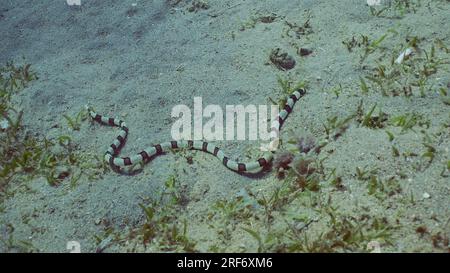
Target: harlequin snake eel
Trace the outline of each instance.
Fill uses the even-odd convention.
[[[258,172],[268,166],[273,159],[273,155],[274,149],[269,149],[256,161],[243,163],[232,160],[219,148],[212,144],[204,141],[184,140],[165,142],[151,146],[134,155],[127,157],[120,157],[119,154],[125,143],[129,130],[124,121],[116,118],[112,118],[98,114],[90,107],[86,106],[87,111],[92,119],[101,124],[118,127],[121,129],[117,137],[107,150],[104,156],[104,160],[116,171],[121,170],[126,167],[132,167],[138,164],[145,164],[157,156],[172,150],[185,149],[194,150],[198,150],[212,154],[218,158],[227,168],[239,173],[253,172]],[[278,114],[277,118],[272,122],[271,127],[270,135],[272,140],[269,146],[277,144],[279,131],[284,122],[292,111],[295,104],[306,92],[304,89],[298,89],[288,96],[283,109]]]

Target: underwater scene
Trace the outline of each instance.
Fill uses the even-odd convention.
[[[0,0],[0,252],[100,253],[144,252],[183,253],[373,252],[377,253],[450,252],[450,0],[224,0]]]

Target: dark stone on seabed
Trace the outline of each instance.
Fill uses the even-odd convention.
[[[313,51],[309,49],[305,48],[302,48],[298,49],[298,54],[303,57],[303,56],[307,56],[313,53]]]
[[[275,66],[281,70],[288,70],[293,69],[296,63],[293,57],[291,56],[286,53],[280,53],[280,48],[273,49],[270,55],[270,60]]]

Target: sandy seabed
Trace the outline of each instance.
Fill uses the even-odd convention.
[[[308,188],[293,177],[279,178],[275,169],[255,176],[240,175],[227,169],[210,154],[192,151],[168,154],[154,159],[135,175],[122,175],[108,169],[95,177],[81,176],[74,186],[67,177],[57,186],[48,185],[44,176],[25,181],[13,180],[1,205],[0,226],[0,251],[67,252],[67,241],[78,241],[83,252],[110,252],[223,251],[227,252],[284,251],[372,251],[378,243],[381,252],[447,252],[450,233],[450,170],[446,169],[450,158],[450,106],[443,101],[443,92],[450,92],[450,1],[403,1],[409,5],[383,10],[387,1],[371,10],[366,1],[258,0],[156,1],[81,1],[81,6],[68,6],[65,1],[3,0],[0,9],[0,65],[9,61],[30,63],[39,78],[28,85],[14,100],[24,112],[23,130],[50,139],[69,134],[79,154],[102,155],[119,130],[85,121],[78,130],[70,130],[63,115],[75,116],[88,103],[100,113],[125,119],[131,133],[121,154],[135,153],[149,145],[170,140],[171,110],[177,104],[192,106],[194,97],[202,97],[204,105],[263,105],[284,97],[278,79],[307,83],[307,94],[297,104],[281,130],[284,143],[294,136],[310,135],[319,140],[328,138],[328,144],[313,158],[322,165],[317,185]],[[218,145],[233,158],[245,161],[259,156],[258,143],[253,141],[218,141]],[[424,96],[414,83],[429,61],[432,48],[439,63],[437,70],[427,74]],[[284,70],[270,61],[270,54],[278,48],[296,60],[293,69]],[[392,62],[409,45],[415,52],[407,59],[401,76],[387,73],[397,65]],[[335,128],[341,132],[329,138],[324,126],[331,126],[333,117],[343,120],[351,116],[351,120]],[[155,216],[150,220],[141,207],[161,199],[155,206]],[[413,126],[404,129],[399,121],[400,116],[416,118]],[[430,144],[434,150],[430,161],[429,147],[422,143]],[[365,117],[375,104],[374,116]],[[392,93],[392,85],[402,92]],[[360,104],[364,115],[357,115]],[[380,67],[387,75],[381,79]],[[375,74],[382,84],[372,79]],[[171,234],[175,226],[179,234]]]

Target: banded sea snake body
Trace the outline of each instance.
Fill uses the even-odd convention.
[[[127,157],[119,157],[120,150],[124,146],[128,133],[128,128],[123,120],[115,118],[111,118],[97,114],[90,106],[85,106],[91,118],[101,124],[119,127],[121,130],[118,136],[110,146],[104,156],[104,160],[109,163],[114,170],[119,170],[125,167],[131,167],[135,165],[149,162],[153,158],[166,152],[178,149],[185,149],[198,150],[212,154],[218,158],[227,168],[240,173],[251,172],[258,172],[268,165],[273,159],[273,150],[269,150],[261,157],[255,161],[242,163],[232,160],[219,148],[212,144],[204,141],[187,140],[173,141],[162,143],[148,147],[137,154]],[[275,141],[278,141],[279,130],[291,112],[296,102],[306,93],[304,89],[298,89],[288,96],[283,110],[279,112],[277,118],[272,122],[271,127],[270,135],[273,140],[269,146]]]

